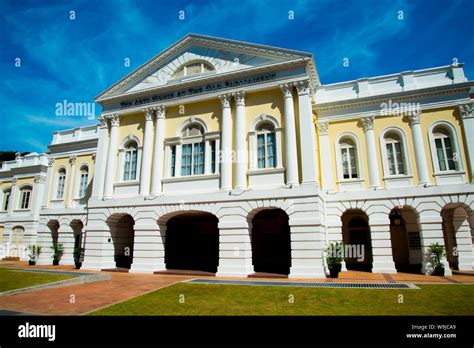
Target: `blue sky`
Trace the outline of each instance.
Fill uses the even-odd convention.
[[[44,152],[51,141],[53,131],[96,123],[86,117],[55,116],[55,105],[65,100],[72,102],[91,102],[96,95],[146,61],[190,32],[313,52],[322,83],[328,83],[450,64],[456,58],[465,64],[465,72],[469,79],[474,79],[474,0],[430,1],[358,0],[348,1],[326,0],[308,1],[245,0],[233,1],[174,1],[116,0],[50,1],[0,0],[0,150],[11,150]],[[349,57],[349,67],[343,67],[343,59]],[[124,66],[124,58],[130,58],[130,67]],[[15,67],[16,58],[21,58],[21,67]],[[178,19],[181,9],[185,14],[185,20]],[[70,11],[75,11],[75,20],[70,20]],[[289,11],[293,11],[294,19],[289,19]],[[100,114],[100,106],[96,105],[96,115]]]

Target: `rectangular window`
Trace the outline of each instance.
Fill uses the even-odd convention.
[[[400,142],[396,142],[395,145],[396,162],[397,164],[398,174],[403,175],[401,174],[406,174],[405,169],[402,152],[401,144]]]
[[[86,196],[87,191],[88,173],[81,173],[80,183],[79,192],[79,197],[82,198]]]
[[[276,167],[275,155],[275,151],[276,147],[275,142],[275,134],[273,133],[267,133],[267,149],[268,163],[267,167],[272,168]]]
[[[202,143],[195,143],[194,146],[194,153],[193,174],[197,175],[202,174],[204,174],[204,142],[200,142]]]
[[[64,175],[60,175],[58,179],[58,183],[57,192],[56,198],[61,199],[64,197],[64,193],[65,177]]]
[[[171,149],[171,174],[170,172],[171,177],[173,177],[175,176],[175,172],[176,156],[176,146],[172,146]]]
[[[29,204],[31,193],[31,191],[29,190],[23,190],[21,196],[20,209],[27,209],[29,208]]]
[[[265,138],[264,134],[259,134],[257,137],[257,152],[258,164],[258,168],[265,168]]]
[[[442,139],[438,138],[439,139],[435,139],[436,148],[438,161],[439,169],[441,171],[445,171],[447,170],[444,152]]]
[[[133,151],[132,154],[131,158],[132,156],[131,173],[130,180],[136,180],[137,176],[137,161],[138,151]]]
[[[11,194],[11,192],[9,191],[5,193],[4,197],[3,210],[6,211],[8,210],[9,202]]]
[[[192,144],[183,144],[182,147],[182,157],[181,170],[181,174],[182,176],[191,175],[192,163]]]
[[[343,148],[341,150],[342,161],[343,171],[343,178],[346,179],[351,179],[358,178],[358,177],[355,154],[355,150],[353,147]]]
[[[123,179],[125,181],[131,181],[136,180],[137,172],[137,161],[138,151],[135,150],[125,151],[125,161]]]
[[[390,175],[396,175],[395,157],[394,156],[393,144],[392,143],[388,143],[386,144],[387,152],[387,157],[389,168]]]
[[[211,141],[211,171],[213,174],[216,173],[216,141]]]
[[[456,170],[456,165],[454,160],[452,144],[451,143],[451,139],[448,137],[444,139],[446,151],[446,155],[448,163],[449,170]]]

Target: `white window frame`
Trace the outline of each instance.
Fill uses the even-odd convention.
[[[261,114],[255,118],[252,124],[248,135],[249,137],[249,173],[254,173],[263,171],[266,172],[280,172],[284,169],[282,161],[282,129],[277,119],[273,116],[266,114]],[[258,168],[258,142],[257,138],[258,134],[262,134],[258,130],[261,125],[266,123],[272,125],[274,130],[275,136],[275,167],[267,167],[267,157],[266,160],[266,168]]]
[[[336,137],[335,146],[335,151],[337,174],[339,189],[339,191],[358,191],[364,189],[364,184],[365,180],[364,175],[364,169],[362,165],[362,161],[361,154],[362,150],[358,136],[352,132],[345,132],[340,134]],[[356,155],[356,165],[358,172],[358,178],[344,178],[341,148],[341,141],[347,138],[352,141],[354,144]]]
[[[26,184],[18,188],[19,190],[19,199],[17,205],[17,209],[19,210],[28,211],[26,210],[31,210],[32,198],[33,192],[33,188],[30,184]],[[23,207],[23,201],[24,197],[27,193],[28,194],[27,207]]]
[[[433,122],[428,131],[428,134],[433,170],[435,178],[437,184],[443,184],[466,183],[463,154],[459,144],[459,138],[455,127],[451,123],[444,121]],[[434,130],[439,127],[443,127],[448,133],[451,139],[453,149],[453,153],[458,153],[457,170],[451,170],[441,171],[439,168],[436,146],[435,141]]]
[[[77,187],[76,194],[77,199],[81,199],[86,198],[87,194],[87,188],[89,184],[90,180],[90,174],[89,165],[86,163],[82,163],[79,167],[78,172],[78,176],[77,176],[79,179],[77,183]],[[85,193],[82,197],[81,194],[82,178],[84,167],[87,172],[87,177],[85,189]]]
[[[215,72],[216,70],[215,66],[209,62],[205,60],[190,60],[181,65],[175,70],[171,76],[171,80],[179,80],[188,77],[198,76],[209,73]],[[199,63],[201,67],[201,69],[200,73],[193,74],[189,75],[187,73],[187,67],[191,65],[197,64]],[[183,69],[183,75],[178,77],[176,77],[176,75],[181,68]],[[204,65],[210,66],[210,70],[206,71],[205,72]]]
[[[397,127],[389,127],[384,130],[380,135],[380,145],[384,174],[384,178],[405,177],[412,176],[409,153],[407,149],[408,145],[406,136],[403,130]],[[387,136],[390,134],[395,134],[399,138],[402,149],[402,158],[406,174],[390,174],[390,165],[388,161],[388,155],[386,147],[387,141]]]
[[[142,154],[142,144],[139,138],[135,135],[129,134],[122,142],[119,148],[119,159],[118,163],[119,169],[117,172],[118,177],[116,179],[116,183],[127,184],[134,185],[139,184],[141,170]],[[125,155],[127,150],[127,147],[130,142],[135,142],[137,146],[137,163],[136,178],[133,180],[124,180],[125,159]]]
[[[11,205],[12,195],[12,189],[10,188],[6,188],[8,189],[3,190],[3,196],[1,210],[2,211],[6,212],[10,206]],[[6,209],[5,210],[5,205],[7,205]],[[8,205],[7,203],[8,200]]]
[[[273,129],[271,131],[267,129],[259,130],[256,131],[257,147],[256,152],[257,150],[257,165],[258,169],[272,169],[276,168],[277,165],[276,160],[276,133],[272,124],[270,123],[266,123],[272,125]],[[274,141],[275,151],[274,158],[275,156],[274,162],[274,166],[270,166],[269,164],[268,143],[268,134],[273,134],[274,136]],[[264,144],[263,142],[264,150],[264,165],[263,167],[259,167],[258,148],[258,139],[262,134],[264,138]],[[265,125],[265,123],[260,123],[260,124],[257,129]]]
[[[52,195],[52,200],[61,201],[65,199],[66,190],[67,174],[68,172],[66,167],[65,166],[61,166],[56,170],[55,175],[54,185]],[[58,190],[59,180],[61,175],[59,171],[64,170],[64,178],[63,193],[62,197],[58,197]]]

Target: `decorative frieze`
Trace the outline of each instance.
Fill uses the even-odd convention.
[[[42,175],[36,175],[34,178],[34,182],[37,183],[46,183],[46,176]]]
[[[328,129],[329,123],[327,122],[321,122],[316,124],[318,130],[318,134],[322,136],[324,136],[328,134]]]

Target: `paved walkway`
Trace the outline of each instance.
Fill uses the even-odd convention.
[[[103,281],[94,283],[73,285],[57,288],[52,288],[11,295],[0,296],[0,316],[2,311],[23,312],[44,315],[79,315],[153,291],[176,283],[185,280],[196,278],[215,279],[215,277],[153,274],[135,274],[108,272],[113,278],[109,281]],[[382,274],[350,271],[341,273],[338,279],[323,278],[307,279],[276,279],[268,278],[260,280],[270,282],[274,281],[283,282],[287,281],[294,282],[300,281],[331,282],[381,283],[446,284],[474,284],[474,276],[464,275],[455,275],[447,277],[440,277],[411,274]],[[78,273],[101,273],[83,270],[74,270],[72,266],[40,266],[28,267],[26,263],[6,263],[0,262],[0,267],[8,267],[49,270]],[[234,280],[243,278],[220,277],[216,279],[225,279]],[[73,296],[75,301],[70,301]]]

